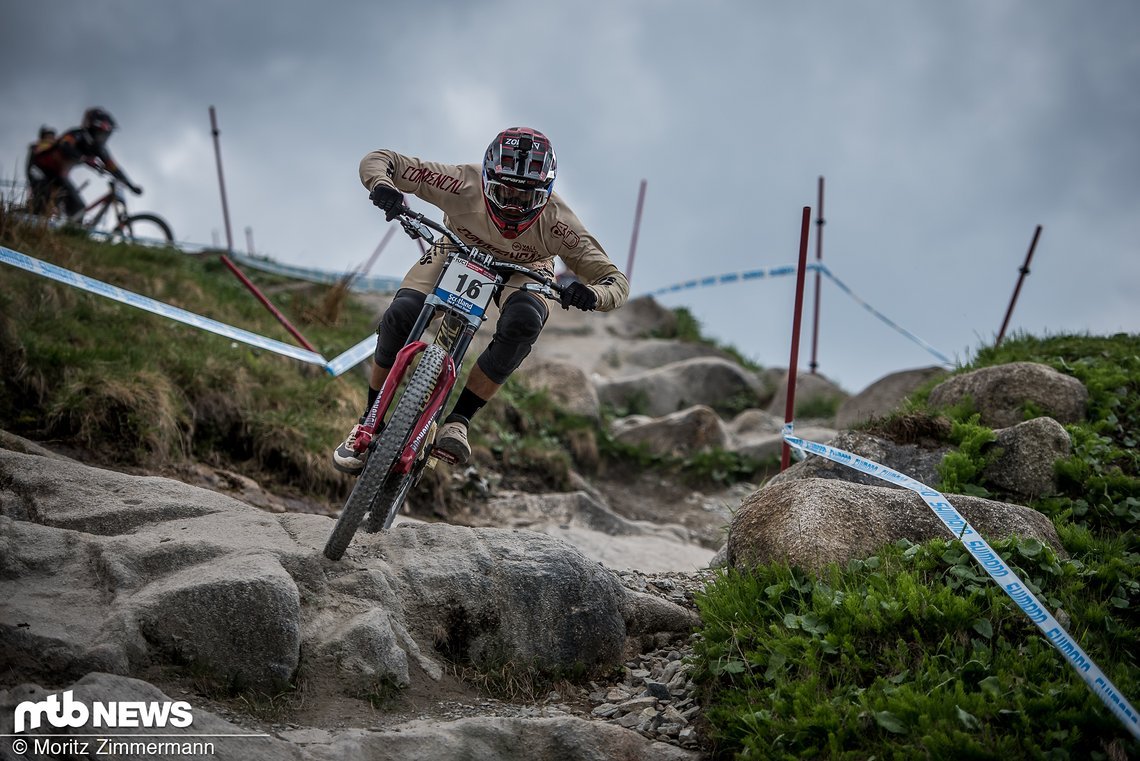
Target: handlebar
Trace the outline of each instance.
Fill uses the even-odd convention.
[[[403,204],[397,212],[397,217],[405,231],[411,238],[422,238],[430,242],[434,239],[425,228],[435,231],[443,235],[461,251],[488,267],[500,273],[507,271],[523,275],[537,282],[524,284],[519,290],[534,292],[554,300],[558,300],[565,287],[542,273],[511,262],[501,261],[466,244],[455,234],[444,226],[411,209]]]

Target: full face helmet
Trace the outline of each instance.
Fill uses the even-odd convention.
[[[488,148],[483,162],[482,185],[488,212],[497,229],[505,238],[516,238],[535,222],[549,200],[556,172],[556,155],[545,134],[530,128],[512,127],[498,134]]]
[[[81,124],[82,129],[86,132],[93,142],[102,145],[114,130],[116,125],[114,120],[108,112],[101,108],[96,107],[88,109],[84,114]]]

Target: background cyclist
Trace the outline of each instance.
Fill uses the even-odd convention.
[[[112,158],[106,148],[107,141],[117,124],[106,110],[96,107],[85,111],[80,126],[65,132],[46,148],[38,150],[31,156],[28,171],[32,199],[31,210],[35,214],[50,215],[58,203],[62,203],[68,220],[76,223],[81,222],[85,206],[81,195],[68,176],[74,166],[83,163],[106,171],[126,185],[135,195],[142,194],[142,188],[132,183]]]

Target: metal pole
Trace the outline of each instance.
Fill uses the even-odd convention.
[[[219,141],[219,131],[217,125],[215,107],[210,105],[209,110],[216,160],[217,169],[219,181],[227,245],[227,251],[234,251],[233,242],[222,165]]]
[[[809,365],[810,373],[815,375],[818,366],[817,357],[817,350],[819,327],[821,284],[821,272],[818,268],[815,273],[814,294],[814,313],[811,358]],[[825,222],[823,214],[824,204],[824,177],[820,176],[818,180],[818,209],[816,223],[817,227],[816,234],[816,263],[822,263],[822,248],[823,226]]]
[[[245,229],[246,240],[247,244],[247,251],[249,256],[252,257],[255,255],[255,249],[253,239],[252,227],[247,226]]]
[[[638,199],[636,207],[634,224],[632,234],[626,272],[627,281],[631,281],[633,269],[640,224],[647,184],[647,180],[643,179],[640,184]]]
[[[807,250],[811,211],[811,207],[803,207],[802,217],[793,325],[785,414],[785,425],[794,421],[794,404],[798,365],[799,340],[807,258]],[[781,472],[790,465],[790,448],[785,440],[782,447]]]
[[[1023,265],[1019,270],[1020,274],[998,336],[995,342],[995,349],[999,346],[1003,339],[1007,328],[1024,279],[1029,273],[1029,266],[1032,258],[1042,230],[1042,225],[1037,225]]]
[[[273,304],[259,290],[232,261],[227,255],[223,254],[219,258],[253,294],[303,347],[315,353],[319,353]]]

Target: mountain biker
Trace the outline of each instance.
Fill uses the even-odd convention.
[[[95,168],[104,170],[122,182],[136,195],[142,194],[142,188],[132,183],[111,157],[105,146],[116,125],[114,120],[106,110],[94,106],[84,113],[80,127],[69,130],[55,140],[48,148],[35,152],[27,170],[32,193],[32,211],[37,214],[50,215],[56,203],[62,202],[69,222],[81,222],[85,206],[81,194],[67,176],[72,168],[82,162]]]
[[[403,204],[405,191],[442,209],[446,227],[482,252],[553,276],[554,259],[557,255],[578,278],[560,297],[563,308],[607,311],[622,307],[628,296],[629,282],[558,194],[551,192],[557,170],[555,152],[545,134],[531,128],[513,127],[498,134],[487,148],[482,164],[453,165],[423,161],[388,150],[372,151],[362,159],[358,173],[374,204],[392,221]],[[549,315],[544,298],[514,288],[529,279],[518,273],[510,278],[501,295],[495,332],[489,345],[479,356],[451,412],[437,434],[435,453],[447,461],[463,465],[470,457],[468,429],[471,420],[529,354]],[[450,242],[437,241],[408,272],[380,322],[365,415],[371,407],[443,267]],[[334,466],[343,473],[360,474],[367,454],[353,448],[363,417],[333,454]]]

